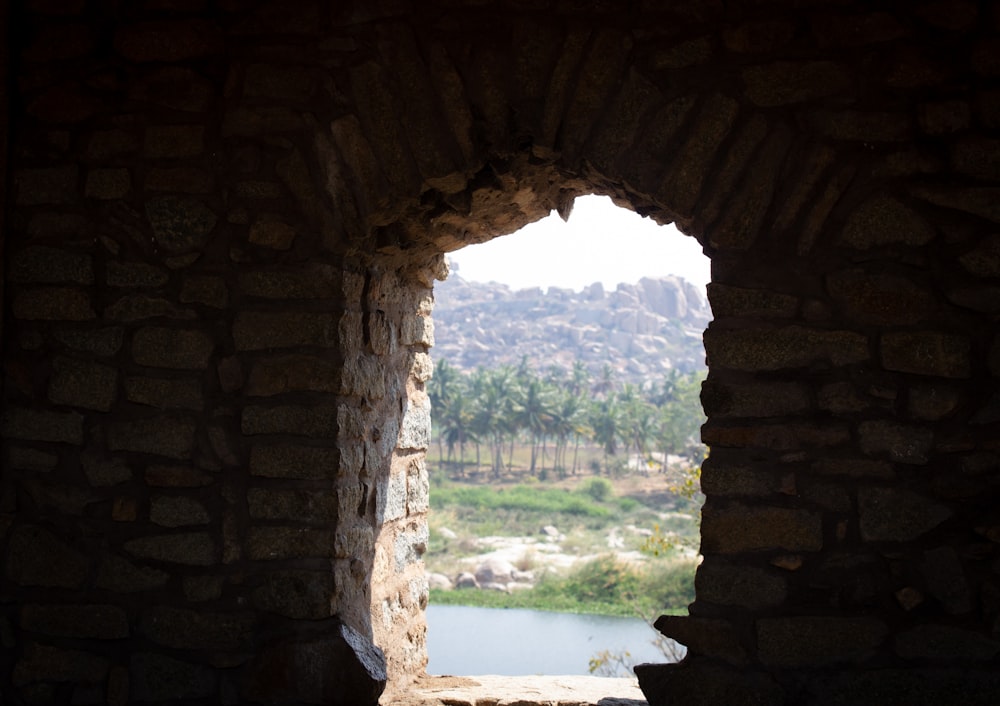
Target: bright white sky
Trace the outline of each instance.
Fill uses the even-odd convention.
[[[672,226],[660,226],[650,219],[614,205],[609,197],[592,195],[577,198],[568,223],[554,213],[512,234],[481,244],[466,247],[450,254],[453,269],[465,280],[483,282],[496,281],[516,289],[553,286],[578,290],[597,281],[601,281],[606,290],[614,290],[619,283],[634,283],[643,277],[678,275],[694,284],[703,286],[710,281],[710,262],[695,239],[682,234]]]

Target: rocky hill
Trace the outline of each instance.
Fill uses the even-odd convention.
[[[518,363],[526,355],[535,367],[542,369],[555,365],[569,369],[575,360],[582,360],[594,376],[608,363],[617,373],[619,381],[641,382],[674,368],[686,372],[705,368],[702,334],[711,316],[702,289],[678,277],[644,278],[636,284],[619,284],[616,290],[607,292],[599,282],[578,291],[557,288],[513,290],[495,282],[486,284],[466,281],[455,272],[435,287],[435,356],[465,370]]]

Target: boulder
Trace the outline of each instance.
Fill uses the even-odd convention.
[[[475,572],[475,578],[481,584],[499,583],[505,586],[513,580],[512,576],[516,569],[510,562],[496,558],[489,558],[479,565]]]
[[[457,589],[469,588],[480,588],[479,583],[474,575],[468,572],[461,572],[456,578],[454,584]]]

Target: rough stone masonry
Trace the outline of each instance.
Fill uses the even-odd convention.
[[[682,664],[643,666],[640,681],[650,704],[996,704],[1000,696],[1000,10],[993,0],[852,1],[354,0],[12,0],[1,8],[2,165],[3,378],[0,464],[0,701],[13,704],[373,704],[400,699],[425,666],[428,400],[434,280],[443,276],[443,253],[505,234],[593,191],[697,238],[713,261],[704,437],[712,451],[703,471],[702,563],[689,616],[661,618],[657,627],[690,647]]]

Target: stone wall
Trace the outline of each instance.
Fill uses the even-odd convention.
[[[1000,402],[1000,254],[996,183],[1000,175],[1000,15],[992,2],[923,2],[889,12],[866,3],[616,3],[545,0],[489,2],[163,0],[115,5],[79,0],[20,0],[11,11],[10,200],[4,223],[3,423],[0,492],[0,694],[11,703],[376,703],[387,674],[395,694],[424,666],[427,399],[433,282],[446,251],[508,233],[592,190],[698,237],[713,261],[704,437],[712,452],[704,468],[703,555],[691,616],[660,619],[659,627],[691,648],[683,665],[646,667],[639,676],[651,703],[993,703],[1000,692]]]

